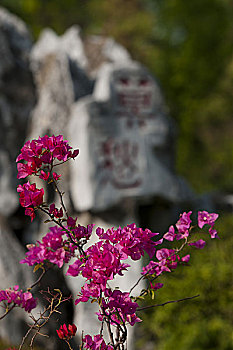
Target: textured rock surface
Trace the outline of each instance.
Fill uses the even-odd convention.
[[[174,202],[184,200],[192,195],[181,179],[177,177],[174,171],[174,144],[175,130],[173,122],[167,115],[160,88],[157,83],[145,68],[139,64],[132,61],[124,64],[105,64],[100,70],[95,85],[93,95],[79,101],[74,105],[69,125],[69,139],[74,147],[81,150],[79,159],[71,164],[71,194],[76,210],[105,210],[110,206],[118,204],[126,197],[132,197],[140,199],[158,195]]]
[[[79,35],[79,31],[77,27],[73,27],[65,33],[63,37],[58,37],[53,31],[48,29],[43,31],[40,38],[33,48],[31,55],[31,65],[35,79],[37,91],[38,101],[32,115],[32,121],[30,131],[30,138],[34,138],[47,133],[62,134],[66,136],[66,127],[69,120],[70,110],[73,103],[82,96],[86,95],[92,91],[92,84],[83,69],[85,65],[85,56],[82,47],[82,43]]]
[[[0,147],[5,149],[9,152],[10,158],[13,161],[18,153],[25,139],[29,114],[35,102],[35,91],[31,72],[29,68],[29,56],[32,45],[31,37],[25,25],[21,20],[0,8],[0,68],[0,112],[1,134],[1,143]]]
[[[12,173],[12,163],[9,158],[8,152],[5,151],[0,149],[0,204],[0,213],[5,216],[7,216],[11,214],[15,209],[18,205],[18,196],[15,190],[14,186],[12,186],[12,182],[11,182],[13,178]]]
[[[7,223],[2,216],[0,219],[0,289],[4,289],[18,285],[23,289],[27,286],[31,285],[33,281],[32,275],[30,269],[25,268],[23,265],[19,264],[19,261],[24,258],[24,254],[25,252],[21,245],[15,237],[13,233],[9,229]],[[26,313],[19,309],[15,309],[4,319],[1,322],[0,333],[0,337],[12,343],[20,343],[27,329],[26,323],[28,320]]]
[[[99,71],[99,70],[103,63],[115,63],[113,62],[122,63],[126,63],[132,60],[131,59],[130,55],[126,49],[115,41],[113,38],[106,37],[94,35],[84,38],[84,44],[85,52],[87,59],[87,65],[86,69],[88,73],[91,77],[95,78]]]
[[[8,215],[12,213],[18,205],[15,194],[16,180],[16,172],[15,159],[26,137],[27,128],[30,112],[35,103],[34,86],[31,73],[29,67],[29,55],[32,44],[30,35],[24,23],[19,19],[0,7],[0,126],[0,191],[1,195],[0,204],[0,213],[4,215]]]

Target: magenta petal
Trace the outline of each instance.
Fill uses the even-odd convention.
[[[204,240],[201,239],[195,242],[190,243],[187,245],[192,246],[193,246],[197,248],[198,249],[203,249],[206,243]]]

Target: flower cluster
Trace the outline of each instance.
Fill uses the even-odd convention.
[[[64,141],[62,135],[48,137],[46,134],[44,137],[40,137],[31,141],[27,141],[21,150],[21,152],[16,160],[17,162],[24,161],[24,163],[18,163],[17,167],[18,171],[18,178],[24,178],[28,176],[33,174],[37,174],[41,171],[43,166],[48,170],[48,165],[55,165],[54,162],[56,160],[63,163],[64,162],[71,158],[75,158],[79,154],[79,150],[72,151],[71,147],[65,139]],[[43,170],[40,175],[44,180],[48,179],[50,174],[47,173]],[[57,177],[56,172],[53,176]]]
[[[67,239],[62,238],[67,233],[57,226],[53,226],[55,227],[50,227],[50,232],[45,235],[42,239],[42,242],[39,241],[35,244],[29,246],[29,250],[26,254],[26,258],[21,260],[20,263],[25,263],[31,266],[38,264],[43,264],[46,260],[56,265],[60,268],[62,267],[64,263],[68,263],[76,248],[70,244]]]
[[[68,267],[67,275],[74,276],[82,275],[87,281],[81,290],[75,303],[85,302],[91,298],[100,298],[102,293],[106,291],[108,281],[112,280],[117,274],[122,276],[124,270],[131,266],[130,265],[122,261],[130,257],[134,260],[140,259],[146,251],[151,258],[156,250],[156,245],[160,244],[162,240],[155,242],[150,239],[158,234],[152,233],[149,229],[144,230],[137,228],[134,223],[123,228],[114,229],[110,229],[105,232],[102,228],[97,228],[96,233],[99,237],[99,242],[93,245],[85,251],[85,256],[82,256],[71,265]]]
[[[86,335],[83,340],[83,342],[85,349],[90,350],[111,350],[115,349],[110,345],[107,345],[104,340],[102,336],[99,334],[97,335],[95,335],[92,340],[92,338],[90,335]]]
[[[52,218],[62,218],[63,216],[63,210],[61,207],[60,209],[56,208],[54,203],[52,203],[49,208],[49,213],[50,213]]]
[[[164,239],[171,241],[183,239],[187,238],[189,235],[189,231],[191,223],[192,222],[190,218],[192,211],[187,212],[189,213],[184,212],[180,217],[177,223],[176,222],[176,227],[178,231],[176,234],[174,226],[170,226],[169,230],[164,236],[163,235]]]
[[[209,232],[211,236],[211,238],[219,238],[217,232],[214,228],[214,226],[215,222],[218,217],[218,214],[214,213],[209,213],[206,211],[202,211],[198,212],[198,226],[201,228],[203,228],[204,225],[210,225]]]
[[[179,253],[179,249],[168,249],[164,248],[156,251],[156,260],[151,261],[147,266],[143,268],[143,275],[153,275],[158,276],[164,272],[170,272],[175,269],[179,263],[188,263],[190,259],[190,254],[180,257]],[[180,217],[176,225],[177,231],[176,233],[174,225],[170,226],[168,232],[164,234],[163,238],[169,241],[175,241],[184,240],[187,245],[200,249],[204,248],[206,242],[201,239],[193,242],[189,242],[188,239],[190,237],[191,233],[192,226],[191,225],[192,221],[190,217],[193,211],[189,211],[188,213],[184,212]],[[205,224],[211,225],[209,231],[211,238],[218,238],[217,232],[214,228],[215,221],[218,217],[218,214],[212,213],[212,214],[205,211],[198,211],[198,225],[201,229]]]
[[[157,237],[160,233],[154,233],[147,229],[138,228],[135,223],[122,227],[105,230],[99,227],[95,230],[99,241],[86,249],[85,245],[91,236],[94,225],[83,226],[77,223],[77,219],[68,215],[58,184],[61,175],[53,171],[54,167],[74,158],[79,154],[78,150],[72,150],[67,141],[63,140],[63,136],[45,136],[25,143],[17,160],[18,178],[22,179],[30,175],[38,176],[48,183],[52,182],[60,197],[60,209],[53,203],[49,206],[43,202],[44,190],[37,188],[35,183],[28,182],[23,185],[19,185],[17,189],[20,203],[25,209],[25,214],[30,216],[32,221],[35,217],[35,210],[40,209],[49,216],[50,221],[55,222],[57,226],[51,227],[49,232],[39,241],[29,246],[25,258],[19,263],[46,267],[46,261],[61,267],[70,261],[71,257],[75,257],[76,261],[68,266],[67,275],[75,277],[80,275],[86,280],[74,303],[76,304],[89,301],[99,304],[98,319],[109,327],[110,343],[105,342],[102,335],[102,326],[100,333],[92,338],[89,334],[82,338],[82,348],[92,350],[114,350],[120,343],[123,349],[127,334],[126,325],[134,326],[140,319],[136,314],[139,305],[130,294],[136,285],[143,279],[148,279],[148,287],[142,291],[141,296],[154,292],[163,287],[162,283],[157,283],[157,279],[162,273],[174,271],[179,264],[184,265],[190,261],[190,254],[180,255],[183,248],[188,246],[202,249],[206,243],[203,239],[192,240],[192,228],[191,211],[183,213],[175,225],[170,226],[168,231],[161,238]],[[143,267],[142,274],[135,286],[128,292],[110,288],[111,282],[117,275],[123,276],[124,272],[131,266],[124,261],[130,258],[134,261],[141,259],[147,253],[151,260],[147,266]],[[30,292],[24,293],[16,287],[0,292],[0,302],[4,301],[12,306],[19,306],[30,312],[36,305],[36,301]],[[198,211],[198,226],[201,230],[205,225],[209,226],[208,232],[211,238],[219,238],[214,226],[218,214]],[[77,328],[74,324],[68,326],[64,324],[57,331],[58,337],[67,342],[76,334]],[[181,247],[172,249],[158,247],[167,240],[171,242],[175,241]],[[112,332],[113,328],[118,329],[114,336]]]
[[[114,244],[118,249],[126,258],[130,257],[134,260],[138,260],[144,255],[144,251],[147,252],[150,258],[154,256],[156,248],[156,245],[161,244],[163,240],[162,239],[156,242],[152,241],[152,237],[160,234],[158,233],[152,233],[149,229],[143,230],[142,228],[138,228],[135,223],[133,223],[123,228],[113,229],[115,228],[109,229],[105,232],[100,228],[97,229],[96,232],[100,239],[104,239],[108,240]]]
[[[97,313],[99,321],[103,321],[104,317],[109,316],[110,319],[110,323],[114,325],[119,324],[123,324],[128,323],[132,326],[137,322],[142,320],[136,316],[136,311],[138,304],[132,301],[130,297],[129,293],[124,292],[124,293],[119,290],[112,291],[111,289],[106,289],[104,293],[105,298],[102,302],[102,312]]]
[[[190,218],[192,211],[187,212],[189,213],[183,212],[185,213],[181,214],[179,219],[175,226],[177,226],[176,227],[178,231],[176,234],[174,226],[170,226],[168,232],[162,237],[165,239],[169,241],[179,240],[188,238],[190,234],[191,225],[192,221]],[[218,214],[213,213],[209,213],[206,211],[199,211],[198,214],[198,225],[201,229],[206,224],[210,225],[209,232],[211,236],[211,238],[219,238],[217,234],[217,232],[214,228],[215,221],[217,220],[218,216]],[[196,242],[189,243],[189,245],[194,246],[197,248],[203,248],[205,244],[205,240],[200,240]]]
[[[87,225],[87,227],[80,225],[81,224],[76,225],[76,220],[73,221],[75,222],[71,224],[71,219],[73,220],[70,216],[67,221],[67,224],[73,239],[75,243],[86,243],[90,238],[93,230],[94,224],[91,224]]]
[[[43,202],[44,189],[37,189],[35,184],[30,184],[29,181],[27,183],[18,186],[17,191],[19,194],[19,199],[21,206],[26,208],[25,213],[25,215],[27,215],[31,217],[32,222],[35,217],[35,215],[34,208],[40,206]]]
[[[149,274],[150,275],[154,275],[158,276],[162,274],[164,272],[170,272],[175,269],[177,268],[178,262],[188,262],[190,258],[190,255],[187,255],[182,258],[180,258],[180,257],[176,251],[177,250],[164,248],[156,251],[156,261],[152,260],[146,267],[143,267],[143,272],[141,272],[145,275]]]
[[[38,176],[45,181],[56,181],[61,177],[57,173],[52,171],[54,166],[61,164],[72,158],[74,159],[79,153],[79,150],[73,150],[66,140],[63,140],[63,135],[48,137],[46,134],[44,137],[40,137],[31,141],[27,141],[21,150],[21,152],[16,160],[18,163],[17,165],[18,173],[17,177],[20,179],[32,175]],[[26,184],[18,186],[17,190],[20,196],[20,204],[26,208],[25,215],[31,216],[31,221],[33,221],[35,217],[34,208],[40,206],[43,202],[44,189],[37,189],[35,184],[30,184],[28,181]],[[63,214],[62,209],[58,210],[55,207],[51,209],[51,213],[56,217],[62,217]]]
[[[13,287],[13,289],[10,288],[5,290],[0,290],[0,302],[5,301],[6,301],[8,305],[10,304],[14,306],[18,306],[22,308],[26,311],[29,312],[36,307],[37,303],[35,298],[34,298],[30,292],[24,292],[21,290],[19,290],[19,286],[17,285]]]
[[[128,268],[129,264],[121,262],[122,256],[119,250],[115,247],[108,241],[100,241],[93,245],[85,251],[86,256],[81,256],[81,258],[74,262],[74,264],[70,265],[66,275],[74,276],[78,276],[80,273],[90,283],[88,284],[86,283],[81,292],[78,299],[76,300],[76,304],[82,301],[87,301],[91,297],[96,298],[101,296],[101,292],[105,290],[108,281],[113,279],[117,274],[122,275],[122,272]]]
[[[64,324],[60,326],[59,330],[57,330],[57,333],[60,339],[67,340],[68,340],[74,336],[75,336],[77,329],[76,325],[74,324],[71,325],[71,324],[68,325],[68,329],[66,324]]]

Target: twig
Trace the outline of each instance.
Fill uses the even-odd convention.
[[[193,299],[198,297],[200,296],[199,294],[191,297],[188,297],[181,299],[169,301],[165,302],[161,304],[150,305],[148,306],[142,307],[137,309],[137,311],[140,311],[155,307],[162,306],[164,306],[171,303],[176,303],[184,301]]]
[[[63,208],[67,218],[69,217],[67,216],[69,216],[63,200],[63,195],[58,186],[56,180],[53,179],[53,184],[55,188],[55,191],[57,191],[59,195],[62,208]]]
[[[37,280],[28,288],[26,289],[29,291],[38,284],[39,284],[45,274],[48,270],[45,270],[42,266],[43,270],[41,274]]]
[[[33,347],[33,343],[38,334],[46,337],[48,335],[43,334],[40,332],[41,328],[45,326],[49,320],[53,313],[58,312],[56,313],[60,313],[61,312],[57,310],[61,303],[62,303],[69,299],[70,298],[62,298],[62,294],[60,291],[56,294],[55,295],[51,293],[48,288],[48,293],[51,297],[44,297],[49,303],[49,304],[40,315],[38,319],[35,319],[33,315],[30,316],[34,323],[34,324],[30,325],[28,330],[23,338],[21,343],[19,347],[19,350],[21,350],[27,338],[33,329],[34,331],[35,329],[35,334],[32,336],[30,344],[31,350]],[[48,316],[45,315],[48,313]]]
[[[14,306],[15,308],[16,306],[14,303],[10,308],[6,310],[6,311],[0,318],[1,321],[9,312],[13,310]]]
[[[129,292],[130,295],[131,293],[135,287],[139,284],[141,280],[145,278],[146,274],[142,276],[141,276],[137,281],[131,288]],[[148,270],[147,275],[149,272]]]
[[[67,344],[69,348],[69,350],[73,350],[68,340],[65,340],[65,341]]]

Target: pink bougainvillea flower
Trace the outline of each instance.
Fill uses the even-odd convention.
[[[85,349],[90,350],[111,350],[115,349],[110,345],[107,345],[104,340],[102,336],[103,335],[98,334],[93,336],[93,340],[92,337],[90,335],[86,335],[83,339],[83,344]]]
[[[95,226],[94,224],[90,224],[86,226],[86,227],[79,224],[73,228],[72,229],[72,233],[76,241],[78,241],[83,238],[87,240],[89,239],[92,233],[93,227]]]
[[[30,292],[24,292],[21,290],[19,290],[19,286],[17,285],[13,287],[13,289],[10,288],[5,290],[0,290],[0,302],[5,301],[9,304],[11,304],[22,308],[26,311],[29,312],[36,307],[37,303],[36,299],[34,298]]]
[[[197,248],[198,249],[203,249],[206,243],[204,240],[201,239],[195,242],[190,243],[187,245],[192,246],[193,246]]]
[[[218,232],[214,229],[212,228],[214,227],[210,227],[209,232],[211,236],[211,238],[218,238],[219,240]]]
[[[219,215],[215,213],[209,213],[206,211],[199,211],[198,214],[198,226],[201,228],[203,228],[204,225],[207,224],[211,226],[213,226]]]
[[[141,322],[141,319],[136,316],[136,311],[138,304],[132,301],[129,295],[129,293],[118,290],[105,289],[104,293],[105,297],[102,301],[102,307],[103,313],[101,312],[97,313],[99,321],[102,321],[105,315],[111,315],[110,323],[114,325],[115,324],[120,324],[123,322],[129,323],[132,327],[136,322]]]
[[[73,151],[71,155],[71,158],[74,158],[78,156],[79,154],[79,149],[77,149]]]
[[[77,219],[78,218],[73,219],[73,218],[69,216],[67,220],[67,225],[70,227],[75,227]]]
[[[44,189],[37,189],[35,183],[31,184],[30,185],[29,180],[27,183],[18,186],[17,191],[19,193],[20,199],[19,199],[21,206],[26,207],[36,207],[42,204],[43,202]]]
[[[157,290],[163,287],[163,283],[156,283],[153,285],[151,281],[150,284],[150,288],[154,290]]]
[[[85,283],[83,287],[81,287],[81,292],[77,295],[78,297],[75,301],[75,305],[76,305],[81,302],[86,302],[91,298],[92,298],[96,299],[100,297],[102,292],[102,288],[101,288],[100,284],[92,282],[88,283]]]
[[[58,181],[60,179],[61,175],[62,174],[58,174],[55,172],[53,172],[53,175],[52,173],[54,180]]]
[[[62,208],[58,209],[56,208],[54,203],[50,205],[49,209],[49,213],[53,215],[54,215],[55,218],[59,218],[63,217],[63,210]]]
[[[108,281],[113,279],[116,274],[122,275],[129,265],[124,263],[121,261],[122,255],[120,251],[117,246],[114,246],[107,241],[100,241],[89,247],[86,251],[87,259],[84,266],[82,266],[82,276],[88,280],[90,280],[94,283],[96,283],[101,286],[102,289],[105,289]]]
[[[175,239],[177,235],[176,235],[174,226],[170,226],[168,232],[165,234],[164,234],[163,238],[169,241],[174,241],[174,239]]]
[[[54,165],[54,161],[57,160],[59,165],[60,163],[65,162],[69,159],[77,157],[79,153],[78,149],[72,151],[72,147],[68,143],[65,139],[64,141],[62,135],[54,136],[54,135],[50,137],[46,135],[44,137],[40,137],[31,141],[27,141],[23,147],[22,146],[21,152],[17,158],[15,162],[19,162],[23,161],[25,163],[20,163],[17,165],[18,171],[18,178],[24,178],[28,176],[33,174],[37,174],[39,170],[44,170],[40,168],[42,167],[48,168],[48,165]],[[54,179],[57,180],[61,176],[57,175],[53,175]],[[40,175],[43,177],[45,175]]]
[[[180,261],[187,263],[188,263],[190,259],[190,255],[188,254],[180,259],[182,260]]]
[[[129,257],[133,260],[139,260],[143,256],[145,251],[151,259],[155,253],[156,249],[156,245],[161,244],[163,240],[163,238],[156,242],[154,242],[151,238],[160,234],[158,233],[153,233],[148,229],[143,230],[142,228],[138,228],[135,223],[126,226],[122,228],[120,227],[117,229],[112,228],[107,230],[106,232],[101,228],[97,228],[96,233],[99,237],[99,238],[108,240],[114,244],[117,244],[118,249],[125,255],[125,259]]]
[[[45,171],[41,170],[41,175],[39,176],[42,180],[47,181],[48,181],[48,180],[50,176],[50,172],[46,173]]]
[[[192,211],[187,212],[189,213],[184,212],[184,213],[180,215],[180,218],[176,224],[176,226],[180,235],[177,235],[176,240],[188,237],[189,233],[190,223],[191,225],[192,220],[190,218],[191,213],[192,215]]]
[[[33,174],[36,173],[37,169],[37,165],[35,161],[31,161],[26,164],[22,163],[18,163],[17,166],[18,173],[17,177],[18,179],[25,178],[28,176]]]
[[[30,216],[31,220],[31,223],[35,218],[35,212],[33,208],[26,208],[25,211],[25,215]]]
[[[81,273],[82,269],[84,263],[80,260],[82,259],[77,259],[79,260],[76,260],[73,264],[69,265],[68,271],[67,271],[66,275],[75,277],[79,275]]]
[[[56,330],[58,335],[60,339],[67,340],[68,340],[74,336],[75,336],[77,329],[76,325],[74,324],[71,325],[71,324],[68,325],[68,329],[66,324],[64,324],[60,326],[59,330]]]
[[[26,208],[25,213],[25,215],[27,215],[31,217],[31,221],[33,221],[35,217],[35,213],[33,208],[38,206],[42,204],[43,202],[44,189],[37,189],[35,184],[30,184],[29,181],[27,183],[18,186],[17,191],[19,194],[19,201],[21,205],[21,206]]]
[[[46,261],[50,261],[52,263],[56,265],[60,268],[62,267],[64,263],[68,263],[73,253],[71,249],[68,250],[64,248],[67,246],[67,241],[63,239],[63,236],[67,237],[66,236],[64,231],[58,226],[54,226],[49,228],[50,232],[45,235],[42,239],[42,242],[38,241],[35,244],[28,247],[28,251],[25,258],[20,261],[20,263],[25,263],[31,266],[38,264],[42,264]]]
[[[162,249],[156,251],[156,257],[158,261],[150,261],[149,264],[142,269],[142,274],[144,275],[148,274],[149,275],[154,275],[158,276],[164,272],[171,272],[171,270],[176,269],[177,265],[180,260],[180,258],[178,254],[177,254],[175,250],[171,249],[162,248]]]

